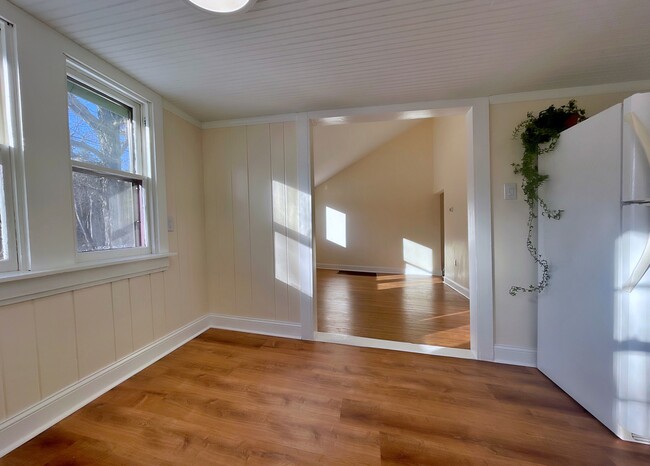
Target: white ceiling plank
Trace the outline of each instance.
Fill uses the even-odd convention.
[[[259,0],[253,9],[241,15],[219,16],[200,11],[183,0],[12,0],[12,2],[163,95],[170,103],[201,122],[332,108],[518,93],[529,91],[650,79],[650,2],[646,0],[303,0]]]

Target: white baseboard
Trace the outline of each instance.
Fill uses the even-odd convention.
[[[0,424],[0,458],[6,454],[58,422],[122,382],[150,365],[210,328],[215,328],[299,339],[301,338],[301,327],[299,323],[274,321],[214,314],[208,314],[114,363],[105,368],[46,398],[26,410],[7,419]],[[494,362],[536,367],[536,351],[525,348],[502,345],[494,345],[495,358]],[[415,345],[393,343],[387,348],[396,350],[418,352],[466,358],[476,358],[471,351]],[[357,345],[386,348],[387,342],[356,337],[352,338],[317,333],[314,340]]]
[[[267,320],[252,318],[248,318],[218,314],[210,314],[210,326],[214,328],[244,332],[299,339],[301,338],[301,327],[300,323]]]
[[[536,350],[525,348],[506,345],[494,345],[494,362],[508,364],[531,367],[537,367],[537,357]]]
[[[469,290],[468,288],[461,285],[452,280],[445,276],[443,280],[445,284],[459,293],[468,299],[470,295]]]
[[[206,315],[195,321],[154,342],[64,389],[46,398],[24,411],[0,423],[0,458],[8,453],[119,384],[205,331],[210,327],[210,316]]]
[[[406,271],[405,268],[393,267],[370,266],[352,265],[329,264],[317,263],[317,269],[333,270],[374,273],[385,274],[394,274],[398,275],[409,274],[413,274]],[[429,273],[422,271],[421,275],[438,276],[442,276],[442,270],[435,270],[431,273]]]
[[[208,314],[110,365],[105,368],[46,398],[29,408],[7,419],[0,423],[0,458],[116,386],[210,328],[215,328],[293,338],[301,338],[301,327],[299,323],[271,321],[213,314]]]

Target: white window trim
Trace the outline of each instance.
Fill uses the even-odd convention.
[[[169,266],[169,258],[177,254],[171,253],[165,253],[123,258],[117,258],[89,263],[83,263],[51,270],[15,272],[0,275],[0,306],[21,302],[83,288],[162,271],[166,270]]]
[[[97,60],[95,68],[64,52],[66,71],[81,71],[95,80],[118,90],[131,99],[142,104],[142,117],[146,118],[146,125],[139,125],[143,135],[143,149],[150,151],[144,171],[150,174],[148,221],[149,247],[145,254],[140,253],[129,257],[114,257],[77,262],[73,251],[67,261],[34,269],[34,263],[42,261],[39,257],[32,257],[29,229],[29,206],[27,194],[27,175],[23,152],[23,122],[19,65],[15,29],[4,18],[0,18],[0,32],[3,36],[6,55],[6,114],[8,139],[10,155],[15,234],[17,243],[16,252],[18,268],[10,271],[0,270],[0,306],[86,287],[166,270],[169,266],[170,257],[177,255],[168,251],[164,146],[162,120],[162,100],[154,93],[139,83]],[[124,83],[138,91],[133,91],[110,78],[115,73]],[[72,175],[72,167],[70,166],[70,183]],[[62,110],[67,112],[67,106]]]
[[[21,257],[29,254],[20,254],[21,248],[20,227],[18,201],[20,197],[17,189],[21,180],[18,174],[23,172],[19,168],[17,152],[21,150],[16,145],[16,141],[20,140],[19,127],[17,123],[19,114],[16,102],[19,102],[19,95],[17,89],[17,67],[15,59],[15,47],[13,31],[13,25],[0,17],[0,56],[4,61],[1,71],[3,75],[1,80],[2,84],[3,104],[4,135],[6,144],[0,144],[0,158],[4,168],[4,192],[0,194],[3,210],[3,218],[6,223],[7,245],[7,259],[0,261],[0,273],[18,271]]]
[[[135,138],[135,173],[127,172],[102,168],[101,172],[116,174],[143,181],[145,211],[144,226],[147,245],[143,247],[128,248],[103,251],[75,252],[75,262],[82,263],[87,262],[91,263],[113,259],[136,257],[160,252],[159,237],[156,220],[156,198],[161,194],[155,190],[156,182],[154,167],[156,162],[154,159],[156,155],[152,144],[153,138],[151,124],[152,119],[151,102],[117,82],[68,57],[67,62],[67,76],[118,101],[130,106],[133,110],[133,119]],[[87,164],[70,159],[70,168],[71,178],[74,167],[97,169],[101,167],[91,164]],[[74,209],[74,199],[71,199],[71,208]],[[74,228],[75,236],[74,240],[76,245],[76,229]]]
[[[0,272],[8,272],[18,270],[17,247],[14,207],[15,206],[13,192],[14,194],[12,175],[11,150],[9,146],[0,143],[0,163],[3,167],[3,181],[4,189],[0,189],[0,217],[5,222],[6,232],[6,259],[0,261]]]

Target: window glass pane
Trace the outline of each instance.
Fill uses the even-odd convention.
[[[0,163],[0,260],[7,260],[7,235],[6,230],[7,228],[5,216],[6,214],[6,206],[4,192],[5,194],[4,177],[4,166]]]
[[[0,70],[0,144],[9,145],[8,129],[6,119],[7,115],[5,114],[7,110],[7,105],[8,103],[5,95],[7,91],[7,75],[6,77],[7,70],[4,68]]]
[[[132,139],[132,112],[131,108],[92,91],[70,79],[68,79],[68,116],[72,160],[90,163],[113,169],[131,172],[135,172]]]
[[[76,222],[77,251],[82,252],[139,247],[144,245],[141,218],[141,191],[139,182],[83,172],[73,171],[73,187]]]

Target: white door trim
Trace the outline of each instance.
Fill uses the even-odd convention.
[[[298,114],[297,126],[298,174],[300,191],[307,194],[300,206],[300,222],[310,234],[300,254],[301,313],[302,339],[317,340],[315,308],[315,246],[313,221],[313,172],[311,138],[311,126],[397,119],[410,119],[462,114],[466,115],[468,134],[468,244],[470,275],[470,317],[471,351],[480,360],[494,360],[493,308],[492,227],[491,204],[489,134],[489,98],[441,101],[323,111]]]

